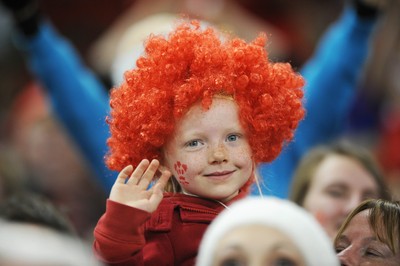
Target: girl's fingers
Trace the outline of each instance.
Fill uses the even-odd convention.
[[[163,191],[169,179],[172,175],[170,171],[167,170],[163,171],[163,172],[156,185],[159,185],[161,190],[162,191]]]
[[[157,160],[152,160],[150,164],[145,172],[139,181],[138,186],[143,189],[147,189],[150,183],[153,179],[158,169],[159,165],[159,161]]]
[[[143,159],[132,173],[127,183],[130,184],[138,184],[138,183],[142,177],[143,173],[145,172],[149,165],[149,161],[147,159]]]
[[[130,176],[133,170],[133,166],[132,165],[128,165],[119,173],[115,182],[115,183],[119,183],[124,184],[129,176]]]
[[[152,193],[153,192],[149,200],[152,206],[154,206],[157,208],[163,198],[163,192],[168,180],[171,176],[171,173],[168,171],[164,171],[159,179],[152,189]]]

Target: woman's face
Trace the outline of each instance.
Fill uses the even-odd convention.
[[[216,249],[212,266],[304,266],[305,264],[304,260],[297,246],[284,234],[273,228],[261,225],[246,225],[234,229],[228,232],[219,242]]]
[[[311,182],[310,187],[304,201],[303,206],[305,209],[312,213],[332,239],[336,236],[338,230],[344,220],[351,211],[360,203],[365,199],[378,197],[378,186],[373,177],[358,161],[349,157],[341,155],[328,155],[317,168]]]
[[[377,239],[368,222],[369,210],[364,210],[353,217],[347,227],[339,237],[335,243],[335,249],[342,265],[355,265],[364,266],[368,265],[381,266],[391,266],[400,265],[400,252],[394,255],[389,246]]]

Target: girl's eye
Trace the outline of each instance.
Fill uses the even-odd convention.
[[[232,134],[227,137],[227,141],[231,142],[236,141],[239,137],[239,136],[235,134]]]
[[[188,142],[187,141],[186,146],[191,147],[196,147],[201,143],[197,140],[193,140]]]

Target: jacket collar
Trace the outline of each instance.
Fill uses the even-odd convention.
[[[151,217],[147,224],[147,229],[154,231],[168,231],[171,229],[173,221],[174,210],[178,209],[181,222],[190,222],[209,223],[223,210],[233,202],[247,195],[243,192],[240,192],[237,196],[230,201],[223,204],[219,201],[197,197],[180,193],[165,193],[164,198],[159,207],[151,216]]]

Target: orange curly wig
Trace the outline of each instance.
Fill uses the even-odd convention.
[[[110,150],[106,158],[107,166],[113,170],[120,170],[127,165],[137,166],[143,158],[162,160],[162,147],[171,135],[177,122],[189,109],[192,105],[200,101],[205,109],[209,107],[214,95],[228,95],[236,101],[240,109],[239,114],[242,125],[247,134],[255,163],[268,162],[276,158],[285,143],[293,138],[293,132],[304,115],[302,104],[304,80],[288,63],[271,63],[265,50],[266,40],[265,34],[261,34],[249,44],[238,38],[231,38],[221,42],[220,34],[210,27],[203,29],[198,21],[182,22],[167,38],[160,36],[150,36],[145,45],[145,54],[137,60],[137,67],[124,73],[124,83],[111,91],[111,113],[107,120],[110,126],[111,136],[108,140]]]

